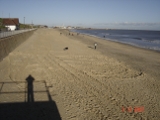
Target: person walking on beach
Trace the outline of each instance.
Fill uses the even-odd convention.
[[[93,44],[95,45],[95,50],[97,46],[97,43]]]

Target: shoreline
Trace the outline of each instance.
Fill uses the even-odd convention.
[[[91,35],[83,33],[78,33],[82,35],[83,35],[97,38],[103,40],[105,40],[118,43],[131,46],[138,48],[141,48],[147,50],[155,51],[160,53],[160,49],[158,50],[153,49],[144,47],[138,45],[134,45],[131,43],[132,44],[129,43],[121,42],[115,39],[106,38],[100,37],[93,35]],[[77,32],[73,31],[69,31],[72,33],[76,33],[77,35]],[[101,30],[107,30],[105,29],[98,29]],[[122,30],[120,29],[113,29],[116,30]],[[94,28],[93,30],[95,30]],[[137,29],[136,31],[138,31]],[[147,29],[146,31],[148,31]],[[84,28],[84,30],[85,30],[85,29]],[[140,31],[141,31],[141,30],[140,29]],[[143,29],[143,31],[144,31],[144,30]],[[159,31],[158,30],[158,32],[159,32]]]
[[[89,46],[92,45],[94,45],[95,42],[98,43],[97,50],[98,51],[103,54],[107,56],[111,57],[118,60],[118,61],[123,62],[133,68],[137,70],[141,70],[147,72],[147,74],[149,74],[157,79],[160,79],[160,76],[158,72],[156,71],[160,71],[160,51],[153,50],[151,49],[147,49],[135,46],[128,44],[118,42],[105,39],[105,40],[102,38],[89,35],[83,34],[80,33],[79,36],[76,32],[72,32],[68,30],[65,30],[59,29],[60,32],[64,32],[64,34],[72,33],[76,34],[77,35],[71,36],[70,34],[70,37],[74,37],[76,41],[77,40],[80,41],[85,44]],[[147,66],[148,66],[146,71],[145,68],[146,70],[145,64]],[[155,68],[154,72],[153,73],[152,69]],[[119,48],[117,48],[113,46],[117,46]],[[150,70],[148,69],[153,68]],[[69,36],[68,34],[67,36]],[[106,48],[106,52],[105,50]],[[144,60],[144,64],[143,62]],[[152,64],[153,62],[153,66]],[[135,52],[136,51],[138,52]],[[116,56],[117,55],[119,56]]]
[[[160,50],[156,50],[142,47],[130,44],[122,42],[119,42],[115,40],[111,39],[108,38],[104,39],[103,38],[92,35],[89,35],[81,33],[80,34],[87,36],[96,38],[102,40],[106,40],[112,42],[113,42],[124,45],[128,45],[128,46],[137,48],[150,51],[160,53]],[[77,32],[72,32],[75,33]]]
[[[103,29],[99,28],[92,28],[90,29],[86,28],[82,29],[84,28],[80,29],[77,30],[123,30],[136,31],[149,31],[160,32],[160,30],[146,30],[140,29],[142,30],[132,29],[111,29],[107,28],[109,29],[105,28],[107,29],[103,28],[105,29],[101,28]]]

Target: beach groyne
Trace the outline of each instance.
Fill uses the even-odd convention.
[[[30,31],[19,34],[5,38],[0,39],[0,61],[4,59],[2,58],[4,58],[12,51],[22,43],[28,39],[33,33],[35,30],[31,31]]]

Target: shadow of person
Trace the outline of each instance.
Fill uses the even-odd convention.
[[[22,80],[24,81],[20,82],[19,80],[19,83],[25,83],[28,84],[28,88],[27,86],[28,92],[24,91],[19,91],[15,90],[11,91],[11,90],[7,92],[2,89],[7,89],[4,87],[8,85],[5,84],[10,84],[13,86],[15,86],[15,82],[0,82],[1,88],[0,95],[2,94],[5,96],[12,96],[20,93],[20,94],[24,92],[25,96],[25,100],[28,93],[28,101],[26,102],[20,102],[16,101],[8,102],[1,102],[0,100],[0,120],[61,120],[61,117],[58,109],[56,103],[52,98],[53,95],[50,94],[49,88],[53,86],[47,86],[47,84],[45,81],[33,81],[35,80],[33,76],[29,75],[28,76],[25,80],[27,81]],[[37,101],[36,100],[36,96],[35,98],[34,93],[42,94],[46,94],[48,96],[48,100],[46,101],[41,100]],[[43,90],[36,90],[36,92],[33,88],[33,85],[39,83],[43,84],[44,88]],[[34,84],[32,83],[34,82]],[[41,97],[43,97],[42,95]]]
[[[27,92],[27,98],[28,102],[34,102],[34,98],[33,89],[33,81],[35,80],[30,74],[26,79],[26,80],[28,84],[27,89],[28,89]]]

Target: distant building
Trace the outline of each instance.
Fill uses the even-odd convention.
[[[10,31],[18,30],[20,25],[19,23],[19,19],[17,18],[2,18],[3,24],[6,28]]]
[[[67,26],[67,29],[72,29],[72,27],[71,26]]]

